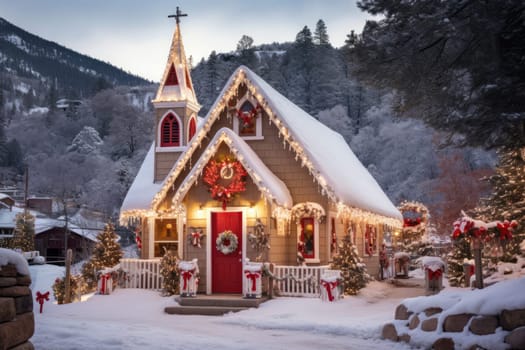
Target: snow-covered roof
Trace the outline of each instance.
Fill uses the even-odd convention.
[[[39,212],[31,210],[29,211],[35,218],[35,235],[45,232],[53,228],[58,227],[60,228],[65,226],[65,220],[50,218]],[[12,207],[12,209],[0,209],[0,228],[10,228],[14,229],[16,226],[16,214],[24,212],[24,208]],[[94,228],[83,228],[69,221],[68,226],[69,231],[73,232],[90,240],[96,241],[96,237],[101,230]]]
[[[155,143],[153,142],[137,174],[124,199],[121,209],[121,213],[128,211],[146,210],[150,209],[153,196],[161,189],[161,183],[154,183],[154,169]]]
[[[376,181],[355,155],[343,137],[314,118],[289,100],[273,88],[261,78],[249,69],[241,66],[232,77],[243,72],[248,80],[257,88],[270,109],[279,118],[290,135],[292,140],[297,142],[312,163],[314,169],[318,171],[325,180],[327,185],[338,200],[346,204],[382,215],[402,220],[402,215],[386,195]]]
[[[216,134],[191,170],[175,193],[173,200],[176,206],[180,203],[191,187],[195,182],[212,156],[214,155],[220,144],[224,143],[229,147],[231,151],[243,166],[252,179],[254,183],[267,199],[273,200],[279,206],[287,208],[291,208],[293,201],[290,193],[287,187],[262,161],[247,143],[232,130],[228,128],[221,128]]]
[[[399,226],[403,216],[386,195],[376,181],[358,159],[340,134],[327,127],[294,104],[274,89],[261,78],[246,67],[241,66],[233,73],[209,112],[202,127],[196,134],[188,148],[180,157],[164,181],[159,192],[153,199],[152,209],[156,209],[194,152],[200,145],[203,138],[207,136],[214,122],[220,115],[239,84],[245,83],[251,93],[266,112],[275,126],[279,129],[280,134],[290,146],[301,158],[302,165],[306,167],[322,188],[323,192],[329,196],[334,202],[350,211],[353,215],[362,217],[373,214],[378,221],[389,221],[392,225]]]

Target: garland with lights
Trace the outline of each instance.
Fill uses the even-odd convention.
[[[213,199],[217,200],[222,202],[222,207],[225,211],[227,203],[231,201],[235,193],[246,191],[246,180],[247,172],[239,161],[226,160],[221,162],[211,160],[205,168],[203,178],[204,182],[209,185],[209,190]],[[219,180],[227,180],[230,182],[227,185],[220,183]]]
[[[227,230],[219,234],[216,240],[216,249],[225,255],[227,255],[232,253],[237,249],[238,245],[238,239],[236,235],[230,230]]]

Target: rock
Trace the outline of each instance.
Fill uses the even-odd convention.
[[[394,341],[398,341],[398,336],[397,331],[395,327],[392,323],[388,323],[383,327],[382,334],[382,338]]]
[[[473,315],[471,314],[457,314],[455,315],[450,315],[446,317],[443,326],[443,330],[446,332],[462,332],[464,328],[470,319]]]
[[[428,332],[434,331],[437,329],[438,319],[436,318],[430,318],[425,320],[424,320],[421,325],[421,330]]]
[[[24,343],[32,337],[34,333],[34,317],[33,312],[19,315],[12,321],[7,322],[0,324],[0,349],[9,349],[17,345]]]
[[[16,314],[20,314],[30,312],[34,311],[33,310],[33,300],[32,295],[28,295],[24,296],[13,298],[15,303],[16,313]]]
[[[433,344],[432,349],[437,350],[454,350],[455,348],[453,339],[449,338],[438,338]]]
[[[525,349],[525,327],[519,327],[510,332],[505,338],[505,342],[509,344],[511,349]]]
[[[17,279],[13,277],[0,277],[0,288],[13,286],[17,284]]]
[[[412,329],[410,330],[417,328],[419,325],[420,321],[418,317],[418,315],[414,315],[410,320],[409,325],[409,329]]]
[[[15,265],[11,264],[6,264],[8,265],[0,266],[0,277],[16,277],[17,275],[17,269]]]
[[[399,341],[404,341],[402,342],[410,343],[410,339],[411,339],[410,335],[405,333],[400,336],[399,337]]]
[[[494,334],[496,329],[499,325],[498,318],[494,316],[481,316],[473,319],[471,323],[469,328],[472,333],[477,335],[481,335]]]
[[[15,347],[10,349],[11,350],[35,350],[34,346],[31,342],[27,341],[27,342],[21,344]]]
[[[424,310],[426,316],[429,317],[435,314],[440,313],[443,311],[442,308],[436,307],[432,307]]]
[[[10,321],[15,318],[16,314],[16,311],[15,304],[12,298],[0,298],[0,323]]]
[[[500,315],[500,322],[503,329],[508,331],[513,330],[519,327],[525,326],[525,309],[519,309],[515,310],[503,310]]]
[[[409,316],[413,313],[411,312],[409,312],[405,305],[401,304],[399,305],[398,305],[395,311],[395,319],[398,320],[408,320]]]
[[[13,286],[5,288],[0,288],[0,297],[16,297],[28,295],[31,295],[31,291],[29,287],[25,286]]]
[[[18,276],[16,279],[16,284],[22,286],[30,286],[31,284],[31,280],[30,276]]]

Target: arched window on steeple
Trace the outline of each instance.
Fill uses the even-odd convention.
[[[196,132],[196,122],[194,117],[193,116],[190,120],[189,124],[188,133],[188,143],[189,143],[191,139],[192,139]]]
[[[166,86],[174,85],[178,85],[178,80],[175,68],[173,64],[171,66],[167,77],[165,83]]]
[[[163,118],[161,126],[160,135],[161,141],[160,143],[161,147],[176,147],[180,146],[180,127],[178,119],[174,115],[170,113],[165,117]]]

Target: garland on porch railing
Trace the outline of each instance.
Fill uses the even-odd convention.
[[[314,288],[318,288],[318,282],[316,276],[312,274],[303,278],[297,278],[291,274],[287,274],[281,277],[277,277],[276,275],[272,273],[268,267],[268,264],[263,264],[263,275],[271,278],[275,280],[280,282],[283,281],[290,281],[296,283],[303,283],[307,282],[308,284]]]

